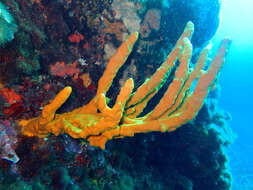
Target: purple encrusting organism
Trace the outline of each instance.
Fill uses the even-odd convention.
[[[10,121],[6,120],[0,120],[0,158],[8,160],[14,163],[17,163],[19,160],[19,158],[15,152],[13,148],[17,141],[16,133],[11,125]]]
[[[83,152],[83,149],[81,144],[75,139],[74,139],[67,135],[62,135],[62,136],[64,140],[64,147],[67,152],[79,153],[79,154]]]

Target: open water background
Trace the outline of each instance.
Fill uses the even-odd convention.
[[[233,190],[246,190],[253,189],[253,127],[252,123],[253,117],[253,103],[252,99],[253,95],[253,27],[252,23],[253,13],[251,8],[253,5],[253,0],[225,0],[223,3],[223,7],[221,13],[221,25],[213,41],[215,45],[225,36],[230,36],[232,39],[232,44],[225,67],[223,69],[222,74],[219,80],[222,88],[219,102],[219,106],[232,114],[232,121],[229,123],[232,127],[237,136],[229,151],[230,157],[230,165],[234,178],[233,183],[234,181]]]

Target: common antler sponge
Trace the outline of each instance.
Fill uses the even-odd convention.
[[[192,46],[190,40],[194,30],[194,23],[188,22],[183,33],[163,64],[157,70],[150,79],[145,81],[135,92],[133,79],[128,79],[122,87],[113,106],[109,107],[107,103],[106,94],[111,86],[112,82],[121,66],[124,64],[128,56],[131,52],[135,43],[138,38],[138,33],[134,33],[127,38],[111,58],[103,74],[98,83],[98,87],[96,95],[88,104],[72,111],[60,114],[55,114],[56,110],[67,100],[71,92],[71,87],[66,87],[58,93],[54,100],[43,108],[42,115],[28,120],[23,120],[18,123],[22,126],[21,130],[24,135],[31,136],[45,137],[51,134],[57,135],[66,133],[75,138],[83,138],[89,141],[91,146],[96,146],[104,149],[107,141],[112,139],[133,136],[137,133],[145,133],[155,131],[170,132],[175,130],[193,119],[201,108],[208,93],[212,88],[221,69],[225,61],[225,56],[230,45],[230,40],[226,39],[223,40],[214,58],[210,64],[208,70],[203,70],[208,58],[208,48],[204,48],[194,68],[189,67],[190,60],[192,56]],[[155,108],[145,115],[140,116],[143,110],[151,99],[161,88],[170,75],[172,74],[173,80]],[[180,62],[173,76],[173,70],[176,66],[176,62]],[[191,91],[193,84],[197,80],[195,88]]]

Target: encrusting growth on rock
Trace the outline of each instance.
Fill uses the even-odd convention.
[[[210,64],[208,70],[203,70],[208,56],[208,48],[205,48],[201,53],[194,69],[188,67],[192,54],[192,46],[190,40],[194,30],[194,23],[188,22],[183,33],[164,63],[159,67],[152,77],[143,84],[133,93],[134,83],[131,78],[126,81],[119,94],[113,107],[109,107],[106,100],[106,93],[109,89],[120,67],[124,64],[134,45],[138,37],[138,33],[134,33],[125,40],[114,55],[110,60],[105,71],[99,81],[96,96],[86,105],[67,113],[59,114],[54,114],[57,110],[68,98],[71,92],[71,87],[65,87],[55,98],[52,102],[43,108],[42,115],[28,120],[23,120],[18,123],[22,126],[22,132],[24,135],[31,136],[45,137],[51,134],[58,135],[66,133],[74,138],[83,138],[88,140],[92,146],[96,146],[104,149],[107,141],[111,139],[132,136],[136,133],[145,133],[154,131],[171,132],[190,121],[195,117],[202,106],[207,95],[214,85],[217,76],[223,65],[225,60],[225,56],[230,44],[230,40],[226,39],[222,41],[217,53],[213,60]],[[177,67],[172,81],[167,90],[156,107],[144,116],[139,116],[150,100],[159,90],[170,75],[172,70],[176,67],[177,60],[180,64]],[[194,86],[196,80],[196,85]]]

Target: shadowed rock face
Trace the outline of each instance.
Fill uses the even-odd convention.
[[[216,32],[219,25],[219,20],[220,4],[219,0],[209,0],[205,1],[195,0],[191,1],[183,0],[182,1],[170,0],[170,5],[167,11],[163,11],[161,25],[163,28],[163,32],[165,32],[165,36],[171,41],[169,42],[175,43],[175,41],[178,37],[179,31],[184,27],[185,23],[191,20],[195,25],[196,30],[192,40],[194,47],[199,47],[201,46],[212,38]]]

